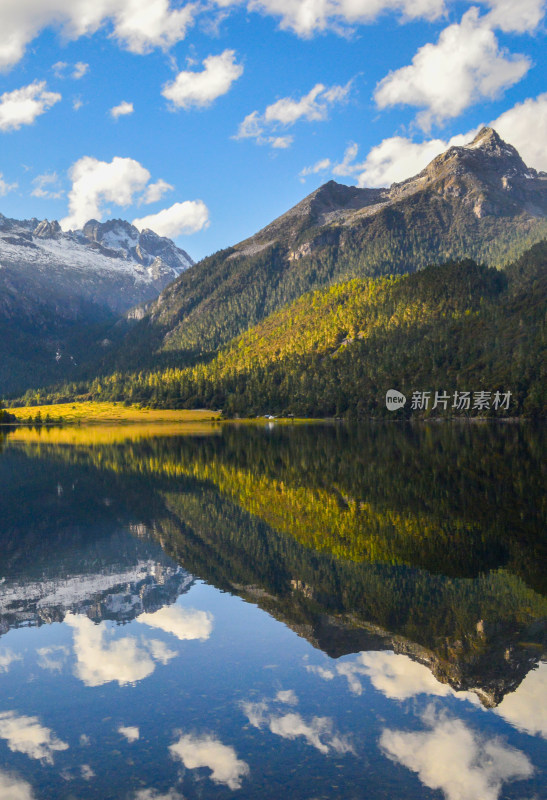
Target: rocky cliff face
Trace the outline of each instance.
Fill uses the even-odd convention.
[[[306,228],[357,224],[363,217],[370,217],[411,199],[418,201],[418,194],[462,204],[479,219],[485,216],[506,217],[523,214],[538,218],[547,218],[547,174],[526,166],[515,148],[503,141],[493,129],[484,127],[467,146],[452,147],[437,157],[419,174],[388,188],[371,189],[347,186],[330,181],[312,193],[297,205],[249,239],[236,246],[233,256],[246,254],[258,246],[284,239],[290,244],[299,238]]]

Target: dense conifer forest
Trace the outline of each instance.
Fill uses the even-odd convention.
[[[123,400],[157,407],[222,409],[226,415],[274,415],[363,417],[385,413],[385,391],[398,388],[408,399],[416,392],[431,392],[428,408],[412,409],[409,402],[399,414],[451,414],[453,392],[511,393],[509,408],[495,410],[490,403],[485,407],[464,409],[465,414],[541,415],[545,413],[545,313],[547,297],[547,243],[537,244],[504,270],[483,266],[469,259],[426,268],[412,274],[374,278],[356,278],[307,293],[232,340],[213,357],[192,366],[134,371],[120,371],[86,382],[68,384],[48,393],[28,392],[24,402],[31,403],[86,397],[95,400]],[[448,393],[451,402],[432,408],[435,392]]]

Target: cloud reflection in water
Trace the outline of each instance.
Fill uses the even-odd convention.
[[[514,692],[506,695],[494,712],[502,717],[509,723],[518,729],[532,735],[539,735],[547,739],[547,663],[541,662],[537,669],[531,671]]]
[[[210,637],[213,626],[213,615],[209,612],[192,609],[185,609],[175,605],[164,607],[153,613],[143,613],[136,619],[140,623],[160,629],[175,636],[180,640],[198,640],[205,641]]]
[[[476,733],[462,721],[437,712],[431,705],[421,717],[428,729],[417,732],[384,729],[380,738],[380,747],[391,760],[401,764],[416,773],[421,782],[430,789],[442,790],[447,800],[498,800],[504,783],[531,777],[534,771],[532,764],[524,753],[506,744],[498,738],[489,739]]]
[[[242,779],[248,775],[250,771],[247,763],[237,758],[235,749],[208,735],[200,736],[189,734],[180,736],[179,740],[171,745],[169,749],[172,756],[181,760],[187,769],[194,769],[202,767],[208,767],[212,773],[210,777],[213,782],[223,784],[234,790],[241,788]]]
[[[246,702],[242,704],[242,709],[250,724],[259,729],[268,728],[270,732],[285,739],[293,740],[299,737],[303,737],[307,743],[324,754],[334,751],[340,754],[355,752],[347,736],[342,736],[336,732],[331,718],[314,716],[308,723],[298,712],[280,713],[276,711],[271,711],[268,702],[264,700],[259,702]],[[290,694],[293,704],[298,697],[290,690],[283,695]],[[278,702],[286,703],[286,699],[278,699]]]
[[[52,730],[42,725],[37,717],[31,717],[17,714],[13,711],[0,712],[0,738],[6,740],[9,748],[12,752],[20,752],[34,759],[38,759],[49,764],[54,764],[54,752],[68,749],[69,745],[57,737]]]
[[[0,770],[0,797],[3,800],[36,800],[31,786],[28,782],[14,775]]]
[[[92,687],[116,681],[120,686],[142,680],[154,672],[157,662],[165,664],[177,655],[162,642],[158,640],[128,636],[108,640],[108,628],[104,622],[96,624],[83,615],[66,614],[65,622],[74,629],[74,649],[77,661],[75,672],[85,685]]]

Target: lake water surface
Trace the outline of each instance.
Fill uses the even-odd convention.
[[[0,800],[256,798],[291,800],[536,800],[547,797],[546,561],[544,431],[527,425],[282,425],[175,428],[112,428],[19,430],[0,438]]]

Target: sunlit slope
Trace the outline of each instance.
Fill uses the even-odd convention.
[[[61,403],[46,405],[17,406],[7,409],[20,423],[44,423],[83,424],[90,425],[139,424],[143,425],[150,424],[204,423],[219,418],[219,413],[211,410],[160,410],[113,402],[88,402]],[[50,433],[50,442],[57,442],[58,429]],[[24,435],[22,431],[18,435]]]
[[[94,399],[124,398],[169,407],[198,407],[221,408],[228,414],[292,413],[298,416],[320,416],[385,414],[385,391],[397,387],[409,398],[414,391],[446,392],[463,391],[512,392],[512,402],[505,416],[545,414],[546,357],[547,243],[541,243],[503,273],[469,261],[424,269],[420,272],[397,278],[357,279],[307,294],[234,340],[211,361],[191,368],[129,374],[119,373],[93,381],[89,392]]]
[[[432,161],[420,174],[385,189],[364,189],[329,181],[250,238],[205,259],[178,277],[146,311],[143,319],[129,332],[121,346],[105,358],[109,369],[149,368],[158,362],[171,365],[188,365],[213,353],[261,320],[309,291],[352,278],[407,273],[452,259],[472,258],[495,267],[503,267],[547,235],[547,180],[524,163],[515,149],[490,129],[484,128],[467,147],[452,147]]]

